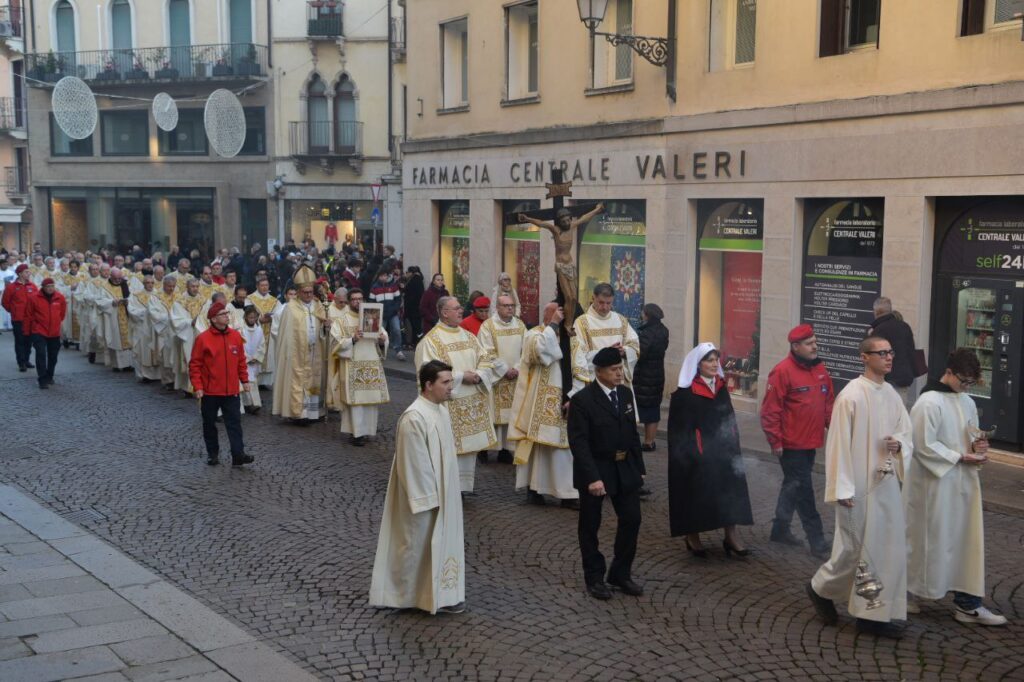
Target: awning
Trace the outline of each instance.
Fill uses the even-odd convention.
[[[27,208],[28,207],[0,207],[0,223],[23,223],[23,215]]]

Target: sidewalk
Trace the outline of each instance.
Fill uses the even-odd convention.
[[[35,682],[70,679],[108,682],[129,680],[262,681],[272,682],[315,679],[304,670],[131,559],[13,488],[0,484],[0,680]]]
[[[985,509],[1013,513],[1024,513],[1024,467],[1000,461],[991,460],[982,470],[982,477]],[[758,415],[747,413],[737,412],[737,421],[740,433],[740,440],[745,454],[767,460],[773,459],[767,441],[761,428]],[[384,363],[388,376],[415,381],[415,374],[412,351],[406,351],[407,360],[403,362],[390,357]],[[667,402],[662,409],[663,418],[660,423],[658,438],[661,443],[661,447],[665,447],[667,420]],[[824,459],[819,453],[815,466],[816,471],[824,474]]]

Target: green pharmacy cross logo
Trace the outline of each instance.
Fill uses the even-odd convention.
[[[974,229],[973,218],[968,218],[966,226],[961,226],[960,231],[966,234],[966,241],[972,241]]]

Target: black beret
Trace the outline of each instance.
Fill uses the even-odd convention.
[[[620,364],[623,360],[620,351],[615,348],[607,347],[600,350],[593,358],[593,363],[595,367],[608,367]]]

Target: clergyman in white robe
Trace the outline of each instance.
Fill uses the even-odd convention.
[[[370,606],[399,608],[417,608],[432,614],[445,607],[451,607],[465,601],[465,570],[463,522],[459,473],[454,438],[447,408],[421,395],[403,414],[397,426],[396,451],[387,489],[369,596]]]
[[[239,330],[244,340],[244,347],[249,377],[256,377],[264,358],[266,347],[262,326],[258,322],[252,325],[245,322]],[[250,408],[254,413],[262,407],[258,384],[254,381],[250,381],[250,387],[249,391],[241,390],[240,394],[243,407]]]
[[[851,381],[836,398],[826,444],[826,483],[825,502],[836,505],[836,526],[831,557],[812,578],[811,585],[819,597],[847,604],[850,615],[868,621],[887,622],[906,619],[906,554],[905,527],[899,476],[903,461],[909,460],[913,451],[912,432],[909,416],[898,393],[891,385],[861,376]],[[860,560],[867,561],[870,570],[884,585],[879,608],[867,609],[867,599],[856,594],[855,575]],[[889,460],[885,437],[891,437],[900,443],[900,452],[893,457],[895,473],[882,476],[878,470]],[[840,500],[854,499],[853,508],[837,504]]]

